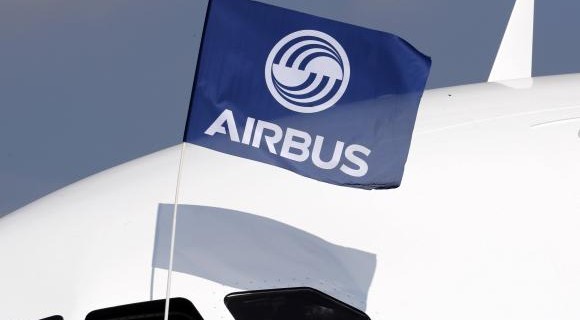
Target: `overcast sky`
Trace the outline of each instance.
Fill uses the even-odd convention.
[[[78,0],[2,0],[0,4],[0,217],[44,195],[92,174],[180,142],[184,127],[206,0],[128,0],[124,1]],[[265,2],[400,35],[434,60],[429,88],[486,81],[515,0],[471,1],[459,0],[270,0]],[[576,33],[580,28],[580,1],[571,0],[553,1],[536,1],[536,26],[534,74],[541,75],[580,71],[580,46]]]

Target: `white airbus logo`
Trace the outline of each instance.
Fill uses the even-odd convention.
[[[281,105],[290,110],[301,113],[313,113],[325,110],[336,104],[346,91],[350,77],[350,67],[348,57],[341,45],[332,37],[319,31],[311,30],[303,30],[289,34],[278,42],[269,54],[265,68],[265,77],[268,88],[272,95]],[[226,108],[207,129],[204,133],[212,137],[218,134],[229,136],[230,141],[258,149],[262,148],[273,155],[298,163],[310,163],[319,169],[339,171],[351,177],[364,177],[369,171],[367,160],[372,151],[363,145],[346,143],[342,141],[328,138],[314,133],[279,125],[273,122],[247,117],[244,124],[237,124],[233,111]],[[323,150],[332,150],[330,154],[324,154]]]
[[[302,30],[290,34],[279,41],[270,52],[265,68],[265,77],[268,88],[272,95],[281,105],[290,110],[302,113],[313,113],[325,110],[336,104],[346,91],[350,77],[350,66],[347,54],[341,45],[333,38],[327,34],[316,30]]]
[[[231,142],[237,143],[259,149],[263,146],[272,154],[299,163],[310,162],[319,169],[328,170],[338,170],[352,177],[363,177],[368,173],[369,167],[366,159],[371,155],[371,150],[362,145],[356,144],[347,144],[341,140],[333,141],[322,136],[289,127],[285,128],[272,122],[255,119],[250,117],[246,118],[244,125],[237,125],[233,111],[225,109],[208,128],[204,133],[212,137],[217,134],[228,136]],[[322,150],[333,150],[331,157],[323,156]]]

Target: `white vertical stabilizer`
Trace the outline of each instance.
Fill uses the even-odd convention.
[[[534,0],[516,0],[514,7],[505,32],[488,80],[490,82],[526,78],[531,77],[532,71],[533,34],[534,12]]]

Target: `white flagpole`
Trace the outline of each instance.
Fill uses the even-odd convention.
[[[186,143],[184,141],[181,146],[181,150],[179,164],[175,194],[173,213],[172,220],[171,242],[170,247],[170,252],[168,272],[167,278],[166,297],[165,309],[164,314],[164,320],[168,320],[169,314],[169,308],[171,293],[171,284],[173,265],[174,256],[175,238],[177,218],[180,188],[182,169]]]
[[[175,238],[177,218],[179,197],[181,178],[183,162],[185,151],[186,140],[191,112],[191,106],[193,101],[199,69],[200,60],[203,50],[203,46],[208,20],[209,13],[212,5],[212,0],[208,0],[202,33],[200,43],[193,82],[187,118],[186,126],[184,132],[183,141],[181,148],[181,153],[179,163],[179,168],[175,193],[171,239],[169,265],[168,270],[166,294],[166,298],[164,316],[164,320],[169,320],[169,308],[171,293],[171,283],[173,267],[174,254]]]

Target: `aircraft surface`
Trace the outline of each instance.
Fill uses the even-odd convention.
[[[179,194],[175,261],[170,295],[190,300],[204,319],[234,319],[222,301],[229,293],[250,290],[310,286],[364,312],[372,319],[572,319],[580,318],[580,191],[580,74],[573,74],[451,87],[426,91],[420,107],[403,183],[397,190],[368,191],[339,187],[298,176],[286,170],[190,145],[186,145]],[[165,298],[170,221],[181,149],[178,145],[101,172],[46,196],[0,219],[0,319],[37,319],[60,314],[65,319],[83,319],[92,310],[151,300]]]

